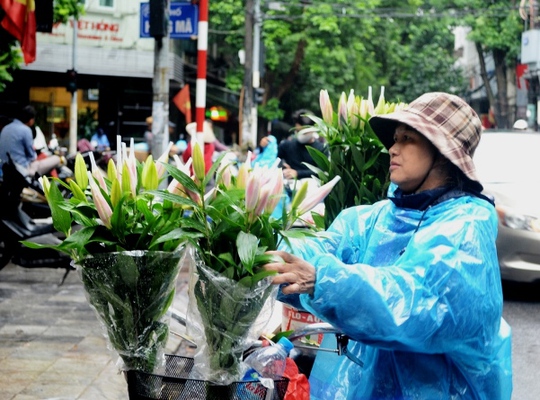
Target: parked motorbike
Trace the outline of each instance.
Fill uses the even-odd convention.
[[[17,169],[8,154],[8,161],[3,164],[3,181],[0,187],[0,227],[0,271],[10,262],[25,268],[45,268],[66,269],[60,284],[64,282],[69,272],[74,269],[69,256],[52,249],[30,249],[22,245],[19,241],[28,240],[44,244],[60,244],[61,239],[53,226],[51,218],[43,219],[34,218],[24,211],[22,205],[22,194],[24,189],[31,188],[36,191],[40,190],[34,179],[30,180],[23,176]]]

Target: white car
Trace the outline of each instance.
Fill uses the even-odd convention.
[[[494,199],[499,219],[499,231],[497,241],[498,257],[503,280],[522,282],[540,281],[540,133],[517,131],[484,131],[474,157],[475,163],[479,177],[484,187],[484,193]]]

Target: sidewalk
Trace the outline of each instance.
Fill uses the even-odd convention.
[[[116,366],[117,356],[107,348],[108,343],[101,324],[87,300],[77,271],[71,271],[64,283],[59,286],[65,271],[46,268],[29,269],[10,264],[0,271],[0,400],[128,400],[127,384],[123,375]],[[181,270],[177,281],[176,294],[173,307],[185,314],[187,307],[188,267],[184,266]],[[194,351],[184,339],[170,333],[165,353],[192,356]],[[272,330],[280,326],[282,309],[278,301],[271,314],[262,314],[261,318],[266,321]],[[170,330],[181,334],[185,333],[185,328],[173,319]]]
[[[38,269],[29,269],[9,264],[0,273],[0,400],[128,400],[126,380],[115,365],[116,357],[107,347],[107,341],[95,313],[86,300],[77,271],[71,271],[63,285],[59,287],[64,271],[44,268]],[[187,304],[187,271],[181,271],[177,284],[177,294],[173,307],[184,312]],[[171,334],[166,349],[167,353],[181,354],[187,343],[177,336]],[[183,326],[173,321],[171,329],[183,333]]]

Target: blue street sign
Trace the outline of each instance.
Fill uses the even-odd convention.
[[[177,2],[173,3],[170,3],[169,23],[169,37],[172,39],[188,39],[198,34],[198,7],[189,3],[182,3]],[[140,3],[140,38],[150,38],[149,29],[150,31],[150,10],[149,3]]]

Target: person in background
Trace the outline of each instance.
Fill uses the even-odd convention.
[[[467,103],[455,95],[436,92],[423,94],[401,111],[372,117],[369,122],[373,130],[391,155],[389,169],[391,185],[388,198],[370,205],[360,205],[343,210],[321,237],[292,240],[291,245],[269,253],[280,256],[282,261],[267,264],[264,269],[277,272],[272,282],[281,286],[280,300],[307,311],[336,327],[350,338],[347,357],[325,352],[318,352],[309,380],[312,399],[459,399],[510,400],[512,391],[511,329],[502,316],[503,299],[496,243],[498,221],[494,204],[481,193],[483,188],[477,176],[473,158],[482,130],[480,118]],[[335,348],[335,338],[327,335],[320,347]]]
[[[21,174],[28,177],[32,177],[36,174],[43,175],[50,173],[52,170],[65,164],[65,158],[55,155],[51,155],[42,159],[37,159],[37,154],[33,145],[33,136],[32,127],[35,123],[35,109],[31,106],[26,106],[19,111],[15,119],[4,127],[0,134],[0,166],[7,162],[9,154],[17,169]]]
[[[203,124],[204,157],[205,165],[205,171],[207,174],[213,163],[213,157],[215,149],[215,145],[214,144],[216,140],[215,133],[214,135],[212,124],[210,121],[205,120]],[[184,163],[188,161],[192,154],[192,146],[193,140],[196,136],[197,132],[196,122],[193,122],[186,125],[186,133],[190,136],[187,145],[186,149],[182,152],[182,159]]]
[[[152,153],[153,135],[152,130],[153,118],[154,117],[151,116],[147,117],[145,121],[146,125],[146,129],[143,135],[144,141],[146,143],[147,149],[144,149],[150,154]]]
[[[111,149],[109,140],[107,134],[103,128],[102,127],[98,127],[96,131],[92,137],[91,138],[90,142],[94,149],[99,152],[108,151]]]
[[[306,148],[310,146],[324,153],[327,153],[326,145],[318,140],[318,135],[315,128],[310,128],[315,124],[307,115],[313,113],[308,110],[297,110],[293,115],[293,119],[295,124],[295,136],[289,140],[284,140],[279,143],[277,157],[281,159],[283,170],[284,178],[290,180],[308,178],[314,174],[304,163],[314,165],[316,164]]]
[[[278,146],[276,137],[270,134],[262,137],[259,143],[259,147],[257,150],[258,152],[252,163],[255,167],[255,165],[264,167],[265,166],[270,167],[276,162],[278,151]]]

